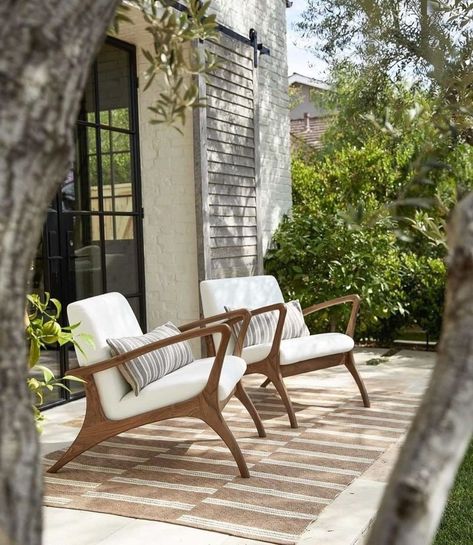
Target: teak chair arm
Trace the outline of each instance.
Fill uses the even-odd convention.
[[[344,296],[320,303],[315,304],[303,310],[303,315],[306,316],[315,312],[338,305],[348,303],[352,303],[352,309],[346,331],[346,335],[353,337],[354,334],[357,316],[360,305],[361,299],[357,294],[353,294]]]
[[[268,357],[276,356],[279,352],[282,335],[287,309],[284,303],[277,303],[251,310],[250,312],[251,317],[269,312],[279,311],[279,316],[278,321],[271,348]],[[242,347],[249,323],[244,322],[241,329],[239,338],[241,339]]]
[[[223,360],[230,337],[231,333],[230,327],[225,324],[219,324],[208,327],[193,329],[182,333],[147,345],[113,357],[106,360],[75,369],[68,374],[86,380],[96,373],[112,368],[116,367],[138,357],[158,349],[181,342],[218,333],[222,335],[212,371],[209,377],[209,383],[212,376],[217,375],[217,386],[219,380],[221,368],[223,364]],[[217,366],[218,370],[214,370]]]
[[[221,322],[230,325],[242,320],[243,322],[241,329],[235,344],[234,356],[240,356],[243,346],[244,336],[251,318],[251,314],[249,310],[244,308],[242,308],[212,316],[189,323],[179,327],[182,332],[192,329],[205,326],[206,325],[215,322]]]
[[[231,324],[238,321],[246,318],[250,319],[251,315],[249,309],[242,308],[238,309],[201,319],[179,326],[179,329],[183,332],[215,322],[220,321],[224,323]]]

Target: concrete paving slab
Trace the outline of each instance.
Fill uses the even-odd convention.
[[[160,522],[140,520],[134,520],[124,519],[129,522],[120,529],[101,541],[97,542],[97,545],[162,545],[223,545],[228,536],[221,534],[193,528]]]
[[[123,528],[129,523],[129,519],[113,515],[59,508],[45,507],[43,512],[44,516],[44,525],[43,544],[48,545],[92,545],[100,543],[102,540],[113,535],[114,533]]]

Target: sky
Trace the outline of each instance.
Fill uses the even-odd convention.
[[[288,50],[288,71],[289,75],[295,72],[307,76],[322,80],[325,79],[325,66],[323,62],[318,59],[311,53],[307,50],[308,46],[308,42],[299,36],[294,27],[295,22],[301,19],[301,14],[307,5],[307,0],[293,0],[293,6],[287,9]]]

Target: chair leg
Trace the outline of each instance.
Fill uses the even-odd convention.
[[[46,471],[49,473],[55,473],[66,464],[102,440],[97,441],[96,439],[91,440],[87,440],[86,436],[88,431],[82,427],[78,435],[67,451],[66,451],[57,462]]]
[[[298,425],[295,413],[286,387],[282,377],[280,373],[274,372],[270,379],[273,383],[283,402],[287,411],[291,427],[292,428],[298,428]]]
[[[217,433],[227,446],[231,452],[237,464],[242,478],[249,478],[250,474],[246,462],[239,446],[233,434],[226,423],[219,409],[216,409],[210,406],[207,406],[204,414],[199,416],[205,422]]]
[[[346,356],[345,361],[345,365],[351,374],[355,381],[359,389],[363,402],[364,406],[368,408],[370,407],[370,403],[369,396],[363,381],[358,372],[356,368],[354,359],[353,352],[349,352]]]
[[[257,429],[259,437],[266,437],[266,434],[263,423],[258,412],[243,386],[240,380],[236,387],[235,396],[245,407],[252,418],[255,425]]]
[[[268,378],[259,386],[262,388],[266,388],[271,382],[272,381]]]

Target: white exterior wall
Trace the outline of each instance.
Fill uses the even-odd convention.
[[[305,115],[309,115],[311,117],[320,116],[321,112],[320,109],[316,109],[313,103],[312,104],[310,93],[312,88],[307,86],[303,85],[294,84],[292,87],[297,90],[298,96],[297,94],[298,103],[290,112],[290,120],[300,119],[304,119]]]
[[[159,83],[156,79],[147,90],[143,91],[145,83],[143,74],[148,66],[140,48],[151,48],[150,36],[145,30],[145,24],[138,14],[134,14],[134,25],[121,24],[119,38],[137,46],[137,69],[140,85],[138,92],[142,198],[144,213],[144,249],[147,319],[149,329],[170,320],[179,325],[199,318],[199,307],[194,172],[192,113],[188,114],[188,121],[182,136],[177,130],[163,125],[154,125],[149,123],[153,113],[148,110],[158,93]]]
[[[298,83],[294,83],[290,85],[297,93],[296,100],[297,98],[297,104],[290,112],[290,120],[297,120],[304,119],[307,114],[310,117],[324,117],[330,114],[330,112],[315,105],[311,96],[312,92],[322,93],[327,91],[327,86],[316,87]]]
[[[260,178],[259,209],[263,241],[263,253],[267,250],[272,235],[283,215],[291,210],[292,200],[290,169],[290,137],[287,58],[286,7],[284,0],[212,0],[213,9],[218,15],[218,22],[227,27],[245,36],[249,35],[250,28],[254,28],[258,34],[258,41],[271,50],[270,56],[260,56],[257,72],[258,82]]]
[[[132,10],[133,25],[122,23],[119,38],[137,46],[137,68],[140,85],[138,93],[142,195],[144,211],[144,253],[148,329],[169,320],[178,324],[197,319],[199,315],[199,304],[192,117],[190,113],[183,135],[166,126],[149,124],[151,113],[148,109],[160,88],[157,80],[145,92],[143,73],[148,66],[140,48],[151,48],[151,43],[140,15]],[[284,0],[213,0],[213,10],[218,12],[218,22],[247,37],[251,27],[258,31],[258,40],[271,49],[271,56],[260,56],[257,73],[258,79],[260,181],[259,213],[263,240],[263,252],[268,248],[272,234],[292,205],[290,171],[289,104],[287,89],[286,9]]]

